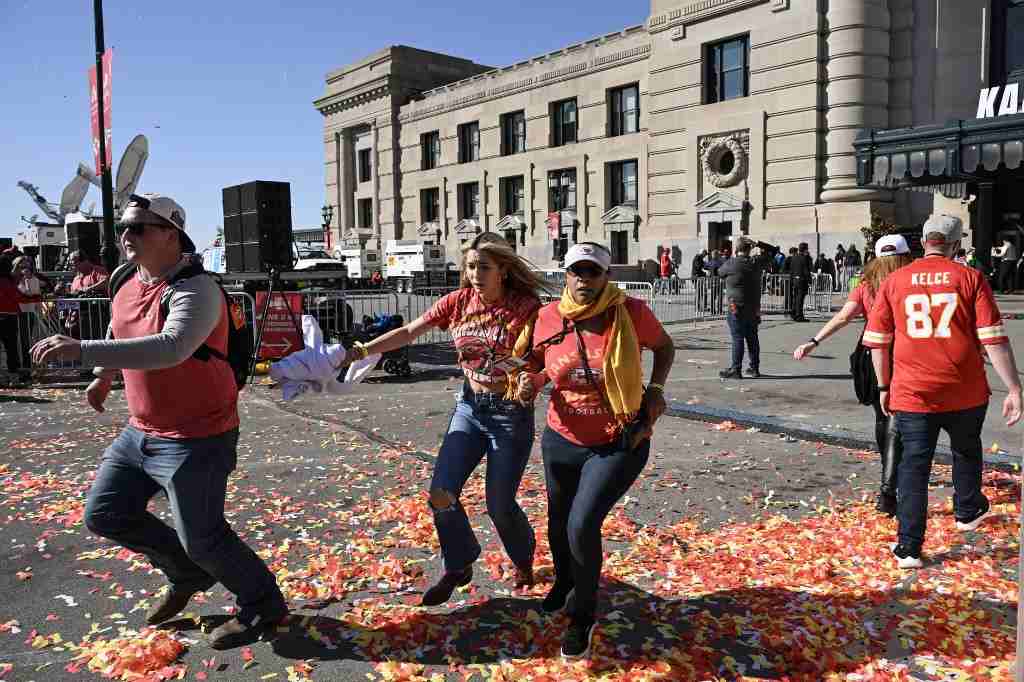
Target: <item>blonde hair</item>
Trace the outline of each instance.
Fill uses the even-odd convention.
[[[472,285],[466,273],[467,257],[470,251],[486,254],[497,266],[505,269],[506,275],[502,285],[507,292],[516,292],[529,297],[539,298],[542,292],[548,292],[551,286],[531,265],[526,259],[518,255],[503,237],[495,233],[484,232],[462,247],[462,258],[460,284],[461,288],[471,288]]]
[[[909,264],[913,261],[913,257],[909,254],[897,254],[899,255],[883,256],[874,258],[864,266],[863,276],[862,280],[867,284],[873,295],[878,292],[882,283],[889,274]]]

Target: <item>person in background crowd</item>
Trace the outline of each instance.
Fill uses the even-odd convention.
[[[719,274],[725,277],[725,293],[729,308],[727,321],[732,339],[732,360],[729,369],[720,372],[719,376],[724,379],[728,378],[743,379],[742,367],[744,354],[744,343],[749,354],[749,364],[747,376],[751,378],[760,378],[760,350],[758,332],[761,317],[760,312],[761,287],[762,273],[751,258],[750,253],[752,244],[749,240],[741,239],[736,245],[736,256],[725,263],[719,270]]]
[[[382,274],[379,270],[374,270],[371,276],[371,284],[375,287],[382,287],[384,282]]]
[[[848,282],[854,276],[862,265],[862,257],[855,244],[851,243],[844,256],[845,277]]]
[[[45,284],[47,290],[52,290],[52,284],[49,279],[35,274],[33,260],[25,256],[19,256],[12,261],[13,275],[18,290],[26,296],[40,301]],[[21,313],[19,317],[19,332],[21,351],[21,359],[23,366],[29,367],[31,363],[29,351],[37,317],[40,311],[40,302],[20,303]]]
[[[803,322],[808,321],[804,314],[805,300],[810,288],[813,274],[813,262],[809,252],[809,245],[804,242],[799,245],[798,253],[792,257],[791,266],[791,273],[793,280],[794,291],[793,300],[793,307],[791,316],[794,321]]]
[[[659,259],[659,271],[658,292],[668,294],[671,288],[671,278],[674,271],[674,265],[671,259],[670,251],[670,247],[666,245],[661,247],[661,253]]]
[[[1000,312],[987,281],[976,271],[951,262],[962,237],[962,220],[948,215],[933,215],[924,223],[925,256],[889,276],[878,290],[862,342],[871,349],[883,412],[893,415],[904,447],[898,475],[898,541],[891,550],[899,568],[920,568],[928,511],[928,486],[939,430],[947,432],[953,454],[953,509],[958,531],[975,531],[990,514],[990,504],[981,490],[983,465],[981,434],[991,393],[980,349],[984,350],[1008,392],[1001,411],[1009,427],[1020,421],[1022,408],[1021,382]]]
[[[435,606],[448,602],[456,588],[471,583],[474,565],[482,551],[460,499],[466,482],[486,456],[486,509],[515,568],[515,586],[532,586],[535,534],[526,515],[515,498],[532,450],[534,431],[534,411],[530,402],[516,402],[516,388],[509,376],[517,367],[513,355],[522,330],[531,329],[541,304],[539,295],[546,287],[544,280],[498,234],[487,232],[478,236],[464,248],[460,288],[438,300],[429,311],[405,326],[385,334],[364,345],[358,344],[347,352],[343,366],[371,354],[384,353],[409,345],[414,339],[435,327],[451,331],[464,377],[434,468],[428,498],[440,544],[444,567],[441,577],[422,594],[422,605]]]
[[[542,444],[548,502],[548,532],[556,580],[542,604],[543,612],[552,613],[565,609],[571,618],[560,649],[564,658],[582,658],[589,653],[596,623],[599,583],[603,557],[601,529],[606,517],[639,476],[648,460],[654,425],[666,409],[664,385],[673,364],[675,350],[671,339],[645,302],[626,296],[608,277],[612,254],[601,244],[586,242],[574,245],[566,254],[566,287],[559,302],[542,307],[531,335],[516,344],[531,347],[528,370],[545,372],[521,384],[520,398],[528,402],[548,380],[553,386]],[[641,355],[644,348],[654,351],[653,367],[646,390],[642,382]]]
[[[92,262],[87,252],[80,250],[70,256],[69,265],[76,273],[70,285],[70,292],[82,297],[89,297],[94,296],[101,297],[107,295],[107,282],[110,274],[102,266]]]
[[[1005,237],[1000,246],[992,249],[993,256],[999,258],[997,273],[997,284],[1003,295],[1013,294],[1016,286],[1017,264],[1019,256],[1016,245]]]
[[[796,360],[802,360],[814,351],[824,341],[859,317],[867,318],[874,304],[876,294],[887,276],[912,262],[909,247],[904,237],[900,235],[888,235],[879,239],[875,245],[876,258],[866,267],[861,283],[851,291],[847,301],[839,312],[805,343],[796,348],[793,355]],[[874,403],[876,443],[881,454],[882,480],[875,508],[890,516],[895,516],[897,501],[897,474],[902,452],[902,445],[892,417],[885,414],[876,394]]]
[[[26,295],[19,289],[14,275],[13,260],[8,256],[2,256],[0,260],[0,341],[3,345],[6,358],[7,372],[20,383],[26,382],[29,375],[29,367],[23,363],[24,345],[28,340],[20,331],[21,304],[34,304],[41,299],[37,296]]]
[[[697,253],[694,257],[691,264],[691,278],[705,277],[707,274],[705,270],[705,260],[709,254],[706,249]]]
[[[234,372],[228,361],[229,312],[219,285],[192,260],[195,245],[185,231],[185,210],[168,196],[131,194],[120,222],[121,244],[129,261],[123,283],[111,302],[112,318],[108,340],[78,340],[64,336],[49,337],[32,346],[33,360],[39,364],[51,359],[80,360],[84,366],[94,366],[96,378],[86,391],[88,404],[101,413],[116,373],[122,373],[130,421],[105,452],[86,500],[84,522],[89,531],[141,554],[166,575],[171,586],[145,615],[148,625],[161,624],[182,611],[196,593],[206,591],[219,582],[237,597],[238,613],[210,633],[210,646],[221,650],[247,643],[270,631],[288,615],[288,607],[272,573],[256,553],[241,540],[223,516],[228,478],[236,466],[239,433],[238,388]],[[148,511],[149,500],[162,489],[168,497],[174,529]],[[170,281],[184,271],[183,279]]]
[[[981,269],[977,256],[975,248],[971,246],[971,248],[967,250],[966,258],[966,262],[967,266],[977,269]]]
[[[814,269],[815,273],[820,274],[827,274],[828,266],[828,260],[823,252],[820,252],[814,262]]]
[[[698,311],[706,310],[708,305],[708,283],[706,270],[707,266],[706,262],[709,252],[705,249],[697,253],[694,257],[691,264],[691,276],[695,290],[696,297],[695,306]]]
[[[955,257],[954,256],[953,261],[961,265],[969,266],[967,257],[967,253],[966,249],[961,248],[957,250]]]

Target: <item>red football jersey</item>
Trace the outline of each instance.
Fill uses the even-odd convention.
[[[893,344],[894,371],[890,387],[890,408],[895,411],[916,412],[942,412],[968,409],[987,403],[990,393],[981,352],[981,345],[1007,343],[1008,339],[991,288],[980,272],[940,256],[926,256],[892,273],[883,283],[876,297],[863,338],[864,345],[875,348]]]

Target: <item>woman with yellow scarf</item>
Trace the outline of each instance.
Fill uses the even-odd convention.
[[[587,242],[574,245],[566,254],[566,286],[560,301],[540,308],[534,328],[525,330],[516,348],[520,357],[529,357],[532,381],[522,374],[517,383],[520,401],[528,402],[547,380],[553,384],[542,446],[548,498],[548,528],[556,581],[543,603],[543,611],[554,614],[567,606],[571,621],[562,641],[562,656],[580,659],[589,653],[595,627],[598,587],[602,562],[601,526],[611,510],[636,480],[648,460],[654,424],[665,410],[664,385],[675,357],[672,341],[646,304],[623,293],[608,277],[611,255],[603,245]],[[655,351],[650,381],[644,390],[641,363],[642,347]]]

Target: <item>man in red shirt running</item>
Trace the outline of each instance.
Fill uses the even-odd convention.
[[[959,531],[975,531],[990,512],[990,505],[981,490],[983,460],[981,434],[990,394],[981,352],[983,348],[1008,391],[1001,411],[1009,427],[1021,420],[1022,392],[1013,353],[989,284],[978,271],[951,261],[962,238],[962,222],[956,217],[935,214],[924,224],[925,256],[893,273],[883,282],[870,315],[862,342],[871,348],[883,411],[893,414],[905,448],[899,469],[898,496],[899,537],[893,551],[900,568],[919,568],[927,520],[928,483],[939,431],[947,431],[953,453],[954,513]],[[890,352],[895,362],[890,373]]]

